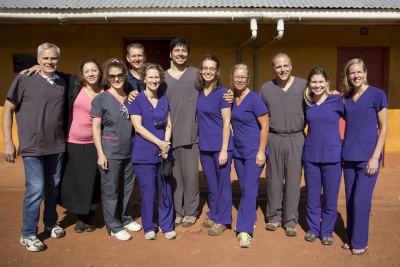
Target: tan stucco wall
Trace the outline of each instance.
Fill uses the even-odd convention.
[[[101,61],[113,56],[122,57],[123,53],[123,38],[137,38],[141,39],[184,37],[191,41],[191,65],[198,66],[203,55],[207,53],[212,53],[218,55],[221,61],[223,82],[229,85],[229,73],[232,65],[236,63],[236,47],[250,37],[249,24],[234,24],[212,25],[199,24],[195,25],[183,25],[167,24],[163,25],[139,24],[125,25],[121,24],[103,25],[0,25],[1,42],[0,47],[0,82],[2,86],[0,90],[0,103],[4,102],[6,92],[15,75],[12,71],[12,53],[35,53],[36,47],[41,43],[47,41],[59,45],[62,51],[62,60],[60,67],[63,71],[76,73],[79,61],[86,57],[94,57]],[[283,51],[289,54],[293,61],[295,75],[305,77],[310,68],[316,65],[324,65],[331,76],[331,85],[335,88],[336,74],[337,48],[343,46],[384,46],[389,47],[389,60],[390,64],[389,83],[389,132],[386,144],[386,151],[400,151],[400,132],[399,128],[400,116],[400,56],[400,26],[368,26],[369,35],[359,35],[360,26],[325,26],[293,25],[287,24],[285,28],[284,39],[260,49],[259,60],[259,83],[257,89],[265,81],[272,78],[270,57],[277,52]],[[253,66],[252,57],[252,49],[269,39],[276,34],[274,25],[259,25],[258,37],[256,41],[242,49],[242,56],[243,62]],[[0,136],[0,150],[4,145]]]

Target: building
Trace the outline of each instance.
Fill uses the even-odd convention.
[[[209,52],[216,55],[221,59],[223,83],[230,85],[229,73],[232,67],[238,60],[251,66],[253,73],[252,77],[254,89],[258,90],[262,83],[272,77],[271,62],[272,55],[281,51],[288,53],[292,57],[295,75],[305,77],[309,69],[316,65],[323,65],[328,71],[331,78],[331,88],[340,87],[341,73],[344,64],[349,58],[360,57],[366,61],[368,69],[368,78],[370,83],[386,90],[389,100],[389,130],[385,152],[400,152],[400,31],[400,2],[396,0],[336,0],[330,1],[296,0],[281,1],[273,0],[212,0],[193,1],[173,0],[169,1],[155,0],[118,0],[110,1],[100,0],[72,1],[50,0],[1,0],[0,5],[0,31],[2,39],[0,53],[0,82],[3,86],[0,90],[0,102],[4,103],[6,93],[18,70],[30,64],[35,57],[35,49],[42,42],[51,42],[59,45],[62,51],[61,69],[66,72],[77,73],[80,59],[93,57],[103,61],[113,56],[124,57],[124,46],[134,41],[142,42],[146,47],[149,61],[157,61],[168,67],[169,59],[167,45],[170,39],[180,36],[190,39],[192,48],[190,60],[192,65],[198,66],[203,55]],[[3,143],[0,139],[0,150]]]

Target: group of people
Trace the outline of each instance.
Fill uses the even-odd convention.
[[[344,86],[342,94],[330,88],[328,75],[322,66],[313,68],[305,80],[292,75],[292,62],[288,55],[279,52],[272,59],[272,67],[276,75],[274,79],[264,84],[259,95],[249,88],[250,70],[246,64],[236,64],[231,71],[231,90],[223,86],[220,80],[221,72],[219,59],[213,55],[205,55],[199,69],[189,66],[190,45],[187,39],[177,38],[170,42],[171,67],[165,71],[156,63],[146,63],[144,46],[137,43],[128,45],[126,59],[129,69],[121,59],[114,58],[107,61],[104,68],[94,59],[81,61],[79,77],[56,71],[60,55],[59,47],[46,42],[38,47],[38,67],[32,68],[37,74],[17,76],[9,90],[3,111],[4,159],[14,163],[16,152],[11,133],[13,112],[17,117],[20,147],[19,152],[23,158],[26,180],[22,230],[20,242],[30,251],[41,251],[46,247],[36,236],[42,196],[44,196],[45,208],[43,217],[45,228],[53,238],[63,237],[66,233],[57,223],[56,205],[59,195],[59,184],[61,179],[61,205],[79,217],[74,228],[77,233],[96,230],[94,216],[100,199],[105,223],[109,234],[119,240],[131,240],[130,231],[140,231],[143,225],[145,240],[155,240],[159,231],[168,239],[176,238],[175,226],[189,227],[195,224],[199,214],[199,195],[198,164],[199,158],[208,188],[208,206],[207,219],[201,223],[210,236],[220,236],[232,223],[232,205],[231,164],[233,160],[241,190],[241,196],[235,230],[241,247],[250,247],[257,218],[256,214],[259,177],[266,164],[267,187],[266,228],[272,232],[283,226],[288,237],[297,236],[297,230],[301,172],[303,167],[307,190],[306,216],[309,228],[304,239],[311,242],[320,238],[323,245],[332,245],[337,212],[337,204],[342,168],[344,173],[347,209],[347,243],[342,246],[356,255],[364,254],[368,247],[368,226],[372,195],[379,169],[379,164],[387,129],[387,100],[383,91],[368,85],[366,66],[361,59],[349,60],[344,71]],[[141,196],[141,226],[126,211],[135,181],[139,184]],[[344,140],[340,137],[338,120],[345,117],[346,125]],[[153,209],[158,198],[158,217]],[[319,202],[322,188],[323,203]]]

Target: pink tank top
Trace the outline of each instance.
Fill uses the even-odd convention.
[[[72,121],[68,137],[66,142],[81,144],[87,144],[94,143],[93,139],[92,124],[92,119],[89,114],[91,109],[91,103],[93,99],[86,91],[85,88],[82,88],[79,93],[73,105],[72,112]]]

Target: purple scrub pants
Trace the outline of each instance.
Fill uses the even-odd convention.
[[[252,234],[254,229],[254,225],[257,219],[256,212],[257,204],[257,200],[259,185],[259,178],[264,166],[259,168],[256,164],[256,159],[245,159],[235,158],[234,162],[236,171],[238,178],[241,190],[241,197],[239,206],[238,211],[237,223],[236,228],[237,233],[244,232]]]
[[[140,189],[142,202],[141,207],[141,215],[143,228],[145,233],[157,230],[159,224],[160,229],[164,232],[174,231],[174,211],[173,202],[171,181],[169,177],[162,178],[158,170],[160,164],[134,164],[136,179],[139,185]],[[157,190],[158,192],[158,225],[154,219],[154,206]]]
[[[228,151],[228,159],[226,164],[220,167],[218,162],[219,152],[208,152],[200,151],[200,157],[202,168],[208,187],[208,200],[209,212],[207,213],[208,217],[216,223],[221,224],[230,225],[232,222],[232,190],[230,174],[231,168],[231,164],[234,152]]]
[[[372,176],[368,176],[366,173],[367,162],[356,162],[344,161],[344,175],[346,199],[347,219],[347,240],[350,246],[354,249],[362,249],[368,246],[368,237],[369,219],[373,192],[378,176],[378,172]]]
[[[337,208],[338,196],[342,171],[341,166],[341,162],[333,163],[316,163],[304,161],[304,173],[307,192],[306,217],[309,229],[308,232],[313,234],[322,238],[327,237],[332,237],[337,217]],[[321,208],[321,186],[323,190],[323,204]]]

